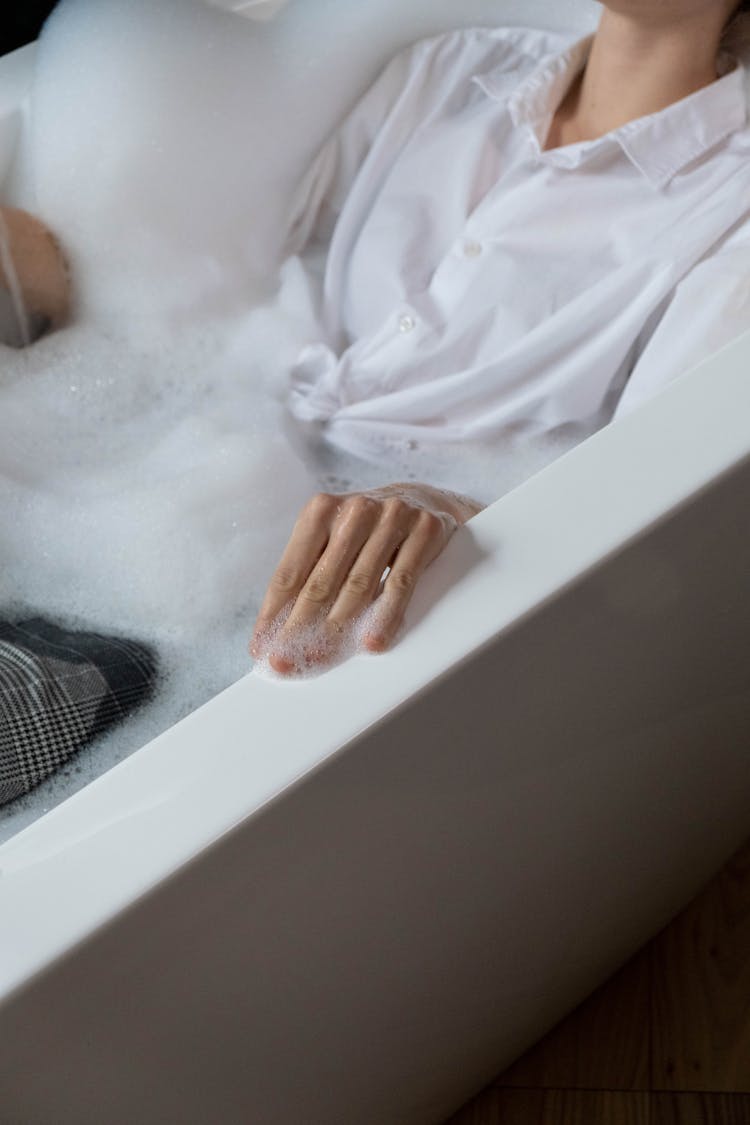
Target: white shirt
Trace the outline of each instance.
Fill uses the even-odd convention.
[[[504,435],[553,434],[582,421],[592,430],[636,405],[750,324],[750,143],[742,68],[725,58],[722,78],[661,112],[630,122],[599,139],[542,151],[552,116],[587,57],[592,37],[573,43],[558,34],[526,30],[471,29],[420,42],[394,59],[319,155],[298,193],[288,246],[291,254],[302,252],[312,311],[308,340],[292,370],[289,407],[299,421],[318,423],[331,443],[368,458],[395,442],[494,441]],[[299,268],[300,258],[286,266],[287,280]]]

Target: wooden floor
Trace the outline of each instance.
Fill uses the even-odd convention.
[[[750,846],[749,842],[690,906],[604,986],[449,1121],[446,1125],[750,1125]]]

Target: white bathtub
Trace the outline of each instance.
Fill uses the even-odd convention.
[[[746,837],[750,826],[750,645],[748,489],[750,485],[750,334],[504,497],[459,532],[418,590],[403,641],[386,657],[354,659],[316,680],[289,684],[246,678],[0,847],[0,1115],[14,1124],[209,1125],[435,1125],[609,974],[673,915]],[[24,76],[16,56],[13,82],[20,98]]]

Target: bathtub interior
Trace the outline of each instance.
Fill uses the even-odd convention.
[[[23,354],[6,351],[1,389],[4,434],[23,427],[29,447],[43,450],[48,482],[30,509],[25,454],[6,439],[5,478],[15,473],[19,487],[3,495],[4,518],[15,526],[13,555],[5,544],[0,596],[83,626],[155,639],[170,687],[142,712],[81,753],[30,795],[0,812],[0,839],[11,836],[250,670],[245,641],[259,600],[298,508],[317,487],[341,488],[407,477],[424,478],[492,501],[588,435],[586,430],[516,452],[499,464],[475,450],[460,476],[454,453],[385,467],[326,460],[304,464],[281,433],[278,387],[301,327],[263,305],[278,267],[278,237],[299,174],[336,122],[394,50],[422,36],[460,25],[525,22],[578,32],[593,25],[596,4],[413,3],[406,11],[391,0],[362,5],[294,0],[261,22],[255,5],[232,14],[197,1],[63,0],[38,43],[2,60],[1,197],[41,215],[62,240],[72,265],[77,306],[76,323]],[[250,353],[256,378],[245,377]],[[192,80],[203,65],[207,81]],[[160,405],[171,394],[167,416]]]

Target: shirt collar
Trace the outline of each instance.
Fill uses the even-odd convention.
[[[680,171],[747,123],[747,108],[743,68],[730,56],[722,55],[719,68],[721,75],[716,81],[661,111],[629,122],[602,137],[543,152],[541,147],[549,129],[553,115],[588,58],[593,34],[579,40],[562,53],[547,58],[507,97],[507,69],[496,67],[473,78],[488,96],[504,101],[515,125],[529,130],[540,160],[564,168],[575,168],[605,149],[618,145],[636,168],[657,188],[662,188]]]

